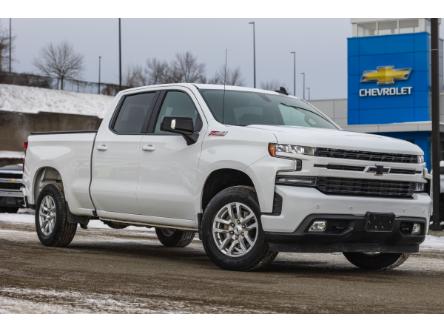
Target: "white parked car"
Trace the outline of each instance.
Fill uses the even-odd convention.
[[[115,228],[131,225],[154,227],[161,242],[167,246],[187,246],[198,232],[206,252],[213,262],[223,268],[237,270],[252,270],[271,262],[279,251],[310,252],[343,252],[348,260],[359,267],[367,269],[382,269],[400,264],[409,253],[417,251],[427,232],[431,206],[430,196],[424,192],[424,166],[423,153],[419,147],[408,142],[387,137],[343,131],[332,120],[308,103],[282,93],[247,88],[194,84],[171,84],[143,87],[120,92],[116,97],[114,106],[105,116],[98,131],[54,134],[42,133],[29,136],[24,169],[25,196],[28,205],[36,208],[36,226],[39,240],[46,246],[67,246],[73,238],[78,224],[85,227],[90,219],[97,218]]]
[[[22,185],[23,165],[23,157],[21,153],[2,151],[0,151],[0,213],[16,213],[23,206],[24,202],[23,194],[21,189]]]

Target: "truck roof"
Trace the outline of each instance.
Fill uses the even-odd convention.
[[[199,89],[206,89],[223,90],[225,85],[219,84],[212,84],[190,83],[171,83],[169,84],[150,85],[134,88],[129,89],[122,91],[123,93],[143,90],[147,88],[166,88],[171,87],[171,88],[180,86],[181,87],[195,87]],[[274,91],[255,88],[227,85],[225,87],[226,90],[235,91],[247,91],[263,93],[270,94],[279,95],[279,93]],[[290,96],[293,97],[295,96]]]

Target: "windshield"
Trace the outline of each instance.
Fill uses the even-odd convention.
[[[216,120],[225,124],[241,126],[246,126],[254,124],[259,125],[280,125],[310,127],[321,128],[338,129],[338,127],[317,111],[314,107],[309,104],[291,97],[286,96],[247,91],[240,91],[226,90],[224,95],[224,90],[206,89],[200,91]]]

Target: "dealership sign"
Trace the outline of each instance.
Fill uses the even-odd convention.
[[[424,121],[430,121],[430,37],[427,32],[401,34],[352,37],[348,38],[348,58],[347,65],[348,79],[347,122],[351,125],[381,124]]]
[[[374,70],[367,70],[363,71],[360,82],[363,83],[377,83],[378,86],[389,85],[393,85],[397,81],[405,81],[409,79],[412,68],[396,68],[393,66],[379,66]],[[359,97],[393,96],[412,95],[413,86],[405,86],[401,87],[397,86],[398,87],[386,87],[364,88],[359,89]]]

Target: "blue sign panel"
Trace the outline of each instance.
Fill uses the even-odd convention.
[[[377,124],[422,121],[430,121],[429,106],[429,33],[418,33],[378,36],[348,38],[348,121],[349,125],[368,124]]]

